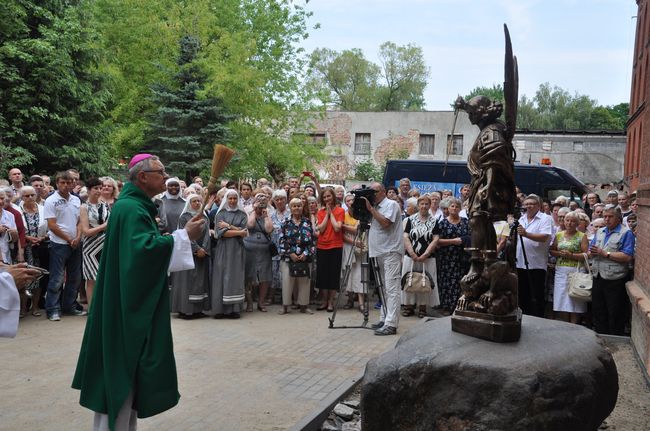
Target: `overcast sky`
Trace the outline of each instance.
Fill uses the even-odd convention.
[[[368,59],[378,64],[377,52],[380,44],[388,40],[401,45],[412,43],[422,47],[425,60],[431,71],[425,96],[427,110],[447,110],[458,94],[464,95],[477,86],[503,82],[504,38],[502,24],[507,23],[512,38],[513,50],[519,61],[519,93],[532,97],[541,83],[548,82],[574,93],[586,94],[605,106],[629,101],[632,60],[637,9],[635,0],[310,0],[306,8],[314,12],[309,24],[320,23],[320,29],[310,30],[310,36],[302,45],[309,52],[316,48],[325,47],[339,51],[352,48],[361,48]]]

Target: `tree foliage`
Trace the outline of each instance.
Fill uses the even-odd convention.
[[[200,97],[207,77],[194,62],[200,51],[200,42],[195,36],[185,35],[179,42],[178,66],[173,78],[173,84],[157,83],[152,86],[153,102],[156,107],[146,134],[147,143],[145,149],[157,152],[171,174],[190,179],[201,172],[209,170],[215,142],[224,144],[229,141],[229,131],[227,125],[234,118],[226,112],[220,99],[215,97]]]
[[[613,106],[599,106],[597,101],[587,96],[576,93],[572,95],[568,91],[557,86],[552,86],[548,83],[542,83],[532,99],[523,94],[519,100],[518,108],[517,129],[526,129],[564,130],[581,129],[620,130],[625,128],[630,104],[624,103]],[[465,96],[465,100],[478,95],[483,95],[502,102],[504,98],[502,85],[495,84],[491,87],[477,87]]]
[[[426,66],[421,48],[411,44],[399,46],[392,42],[385,42],[379,48],[380,65],[375,64],[365,58],[362,51],[356,48],[339,52],[326,48],[317,49],[312,52],[307,81],[322,103],[326,106],[349,111],[415,111],[424,109],[424,93],[430,69]]]
[[[380,67],[367,60],[360,49],[345,50],[340,53],[327,48],[313,50],[311,55],[310,70],[310,83],[318,93],[319,98],[327,105],[337,105],[341,110],[352,111],[359,111],[368,110],[377,104],[378,81],[380,72]]]
[[[49,0],[36,2],[7,0],[0,10],[0,135],[1,167],[16,166],[31,171],[47,172],[74,167],[86,173],[98,173],[107,168],[105,146],[99,145],[104,139],[103,121],[110,99],[103,77],[96,68],[100,52],[96,48],[97,34],[87,25],[89,5],[88,1],[65,1]]]
[[[281,162],[289,170],[296,170],[304,158],[319,159],[317,148],[293,144],[287,136],[304,124],[310,95],[302,86],[301,76],[307,60],[297,42],[307,37],[306,19],[310,14],[300,5],[285,1],[237,0],[195,0],[189,3],[171,0],[96,0],[94,9],[97,29],[102,36],[102,44],[107,53],[101,69],[110,77],[117,103],[111,113],[112,127],[109,139],[118,156],[127,157],[144,146],[148,117],[156,108],[149,94],[152,83],[171,85],[172,76],[165,71],[175,67],[177,41],[185,34],[196,35],[202,48],[194,62],[205,75],[205,83],[198,96],[202,98],[219,98],[227,111],[238,118],[231,125],[231,144],[238,154],[229,167],[227,174],[244,176],[265,175],[281,154],[287,159]]]

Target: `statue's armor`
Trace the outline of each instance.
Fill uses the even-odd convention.
[[[468,157],[468,169],[472,177],[471,190],[469,198],[469,214],[473,215],[483,211],[489,213],[492,221],[505,220],[508,214],[514,214],[515,200],[515,191],[513,159],[514,150],[511,143],[506,141],[505,136],[506,127],[504,123],[495,119],[494,122],[484,127],[480,132],[473,145]]]

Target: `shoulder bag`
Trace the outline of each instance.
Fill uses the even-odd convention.
[[[265,231],[263,226],[259,223],[259,219],[256,219],[256,222],[264,236],[265,236],[268,242],[269,242],[268,247],[271,257],[276,257],[279,253],[277,247],[270,237]]]
[[[424,264],[422,266],[422,272],[415,272],[413,269],[414,263],[411,258],[411,271],[407,272],[402,278],[401,282],[403,291],[407,293],[431,293],[433,282],[431,275],[425,271]]]
[[[579,272],[580,266],[580,261],[576,268],[576,272],[569,274],[567,284],[568,282],[568,295],[574,300],[582,302],[589,302],[591,301],[593,278],[587,258],[587,254],[583,253],[584,263],[588,273],[583,273]]]
[[[297,278],[306,277],[310,277],[310,265],[308,261],[303,261],[295,262],[290,259],[288,260],[289,272],[291,277],[299,277]]]

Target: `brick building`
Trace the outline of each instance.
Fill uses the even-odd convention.
[[[449,111],[390,112],[358,112],[330,111],[312,122],[312,130],[307,134],[310,142],[323,142],[328,156],[318,168],[322,177],[332,182],[340,182],[352,176],[356,164],[370,160],[381,166],[387,159],[407,159],[444,160],[447,153],[447,142],[454,120],[454,112]],[[624,131],[582,130],[561,131],[557,130],[518,130],[513,139],[513,143],[517,152],[517,162],[539,164],[545,159],[553,165],[564,168],[585,183],[619,183],[623,178],[623,172],[626,138]],[[478,128],[470,123],[466,113],[460,112],[456,125],[449,160],[465,160],[479,132]]]
[[[648,13],[648,0],[637,0],[638,10],[630,105],[630,119],[628,123],[628,141],[626,153],[625,174],[632,190],[637,190],[638,215],[637,242],[635,257],[635,278],[627,286],[632,305],[632,341],[636,351],[644,365],[646,373],[650,374],[650,134],[650,108],[647,108],[650,94],[648,90],[650,72],[649,63],[650,23]]]

